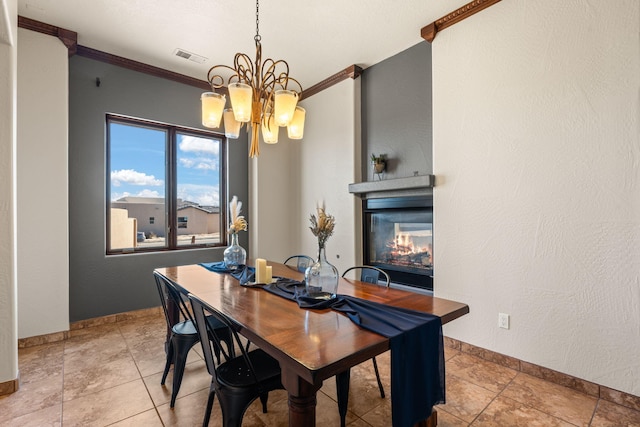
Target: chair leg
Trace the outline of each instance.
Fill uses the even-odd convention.
[[[179,345],[176,341],[173,344],[175,348],[174,353],[174,367],[172,389],[172,393],[170,407],[173,408],[180,388],[186,363],[187,355],[194,343],[188,343],[183,341]],[[175,336],[173,340],[179,341],[181,337]]]
[[[373,356],[372,360],[377,381],[380,392],[381,398],[385,398],[385,394],[383,386],[381,380],[377,364],[376,358],[374,357]]]
[[[350,369],[343,372],[336,375],[336,382],[338,405],[341,422],[341,427],[345,427],[346,421],[346,415],[348,404],[348,397],[350,385]]]
[[[166,362],[163,374],[161,381],[161,385],[164,385],[171,365],[172,365],[174,357],[174,348],[171,340],[166,348],[166,352],[167,354],[166,358]]]
[[[267,413],[267,409],[268,393],[263,393],[265,394],[260,395],[260,400],[262,404],[262,409],[263,413]]]
[[[207,427],[209,423],[210,418],[215,397],[215,392],[212,384],[210,387],[210,389],[207,404],[205,414],[203,421],[203,427]]]

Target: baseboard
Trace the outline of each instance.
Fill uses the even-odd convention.
[[[4,382],[0,382],[0,396],[11,394],[18,391],[19,387],[19,378],[17,378],[12,380]]]
[[[153,307],[155,308],[144,309],[94,318],[79,321],[71,323],[69,330],[36,336],[18,339],[18,348],[26,348],[44,344],[54,343],[66,340],[75,335],[81,334],[83,330],[92,327],[116,323],[149,316],[158,316],[163,315],[162,307]]]
[[[448,337],[444,337],[444,344],[448,347],[480,358],[545,380],[553,383],[558,384],[594,397],[598,398],[636,410],[640,411],[640,397],[613,389],[569,375],[511,357],[479,347],[454,339]]]

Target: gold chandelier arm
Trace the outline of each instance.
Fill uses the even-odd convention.
[[[261,74],[261,81],[262,85],[269,87],[269,90],[274,90],[277,80],[275,73],[279,61],[275,61],[269,58],[264,62]]]
[[[253,64],[250,58],[246,54],[242,53],[237,53],[234,58],[234,65],[236,74],[240,82],[248,84],[253,87],[253,77],[255,69]]]
[[[301,100],[303,90],[301,84],[295,79],[291,77],[287,74],[288,75],[284,76],[286,79],[286,83],[282,86],[286,89],[289,83],[292,82],[298,87],[299,91],[296,92],[298,92],[299,100]],[[283,78],[282,74],[280,78]]]
[[[224,79],[221,74],[215,74],[217,69],[226,69],[231,71],[235,74],[228,78],[226,82],[230,82],[231,80],[237,73],[235,69],[229,66],[225,65],[217,65],[210,68],[207,75],[207,79],[211,85],[212,89],[218,89],[224,86]]]
[[[251,143],[250,150],[249,154],[251,158],[258,156],[259,156],[259,124],[253,123],[252,124],[251,139]]]

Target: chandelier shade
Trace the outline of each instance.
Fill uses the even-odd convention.
[[[264,142],[268,144],[274,144],[278,142],[279,131],[279,127],[275,123],[275,119],[274,115],[267,114],[267,118],[263,119],[262,124],[262,134]]]
[[[236,120],[242,123],[250,122],[251,118],[253,92],[251,86],[243,83],[232,83],[228,85],[228,89],[231,102],[231,106]]]
[[[232,66],[218,65],[211,67],[207,77],[213,91],[202,94],[203,126],[217,128],[220,124],[220,119],[223,115],[226,99],[215,92],[226,84],[235,123],[231,121],[229,114],[224,113],[225,137],[236,139],[239,135],[239,126],[247,122],[247,132],[251,128],[251,141],[249,153],[250,157],[259,156],[259,137],[261,129],[264,142],[272,144],[278,141],[279,127],[287,127],[289,139],[301,139],[304,131],[305,110],[297,105],[302,93],[302,87],[298,81],[289,76],[289,66],[285,60],[262,59],[261,37],[259,33],[259,1],[256,1],[256,34],[254,38],[256,49],[254,62],[245,53],[236,53]],[[207,113],[205,117],[205,94],[219,95],[218,97],[207,95]],[[230,75],[225,79],[221,73],[231,71]],[[214,101],[208,98],[216,98],[214,114]],[[227,126],[232,127],[228,131]]]
[[[287,125],[288,138],[294,140],[298,140],[303,138],[304,128],[304,123],[306,114],[306,110],[302,107],[296,106],[294,114],[292,119],[288,126]]]
[[[226,100],[225,96],[214,92],[206,92],[201,95],[202,113],[202,124],[207,127],[214,128],[219,127]]]
[[[225,137],[232,139],[237,139],[239,136],[242,123],[236,120],[235,117],[234,112],[232,108],[228,108],[224,110],[223,117],[225,133]]]
[[[298,98],[297,94],[293,91],[287,90],[279,90],[275,92],[274,110],[277,126],[287,126],[291,121],[297,104]]]

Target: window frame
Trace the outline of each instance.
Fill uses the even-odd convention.
[[[221,133],[160,122],[112,113],[107,113],[105,117],[105,170],[106,174],[105,191],[105,243],[106,255],[115,255],[197,249],[217,247],[224,247],[228,245],[227,238],[227,189],[228,185],[227,166],[228,161],[227,154],[228,139]],[[111,123],[149,128],[166,132],[165,145],[165,203],[166,245],[161,247],[139,247],[111,249],[111,148],[110,127]],[[199,243],[178,245],[177,161],[178,134],[195,136],[220,140],[219,161],[219,203],[220,241],[216,243]]]

